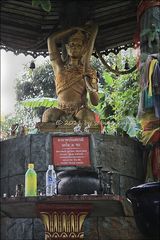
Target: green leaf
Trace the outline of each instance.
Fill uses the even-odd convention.
[[[137,136],[140,131],[140,124],[138,123],[136,118],[131,116],[128,116],[124,118],[121,122],[120,126],[123,130],[124,131],[131,137],[137,137]]]
[[[104,72],[103,75],[104,79],[105,77],[105,81],[110,87],[113,83],[113,80],[111,76],[106,72]]]
[[[40,3],[43,10],[49,12],[51,11],[51,4],[50,0],[40,0]]]
[[[32,6],[36,7],[40,5],[40,0],[32,0]]]
[[[46,98],[42,97],[44,98],[34,98],[28,99],[24,101],[21,101],[21,104],[26,107],[34,108],[39,107],[57,107],[58,105],[57,99],[53,98]]]

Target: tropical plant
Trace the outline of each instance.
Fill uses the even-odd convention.
[[[22,105],[26,107],[33,108],[45,107],[47,108],[52,107],[56,107],[58,106],[58,102],[56,98],[51,98],[41,97],[39,98],[33,98],[22,101],[21,102]]]
[[[136,118],[138,106],[140,89],[139,88],[139,78],[138,71],[134,72],[135,73],[124,75],[118,76],[112,75],[106,72],[104,72],[103,76],[105,80],[105,84],[101,90],[100,96],[100,100],[99,105],[94,109],[99,113],[102,122],[105,127],[106,132],[110,134],[122,134],[126,133],[132,137],[138,137],[140,130],[140,126],[137,118]],[[131,130],[132,127],[132,132]]]
[[[49,0],[32,0],[32,6],[37,7],[37,6],[41,6],[41,7],[44,11],[49,12],[51,11],[51,1]]]

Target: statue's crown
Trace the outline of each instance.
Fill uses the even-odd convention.
[[[69,41],[73,41],[74,39],[78,39],[83,41],[85,38],[84,34],[83,34],[79,29],[76,33],[71,36],[70,35]]]

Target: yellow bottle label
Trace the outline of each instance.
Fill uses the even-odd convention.
[[[32,169],[28,169],[28,170],[25,175],[25,194],[26,198],[28,196],[37,196],[37,176],[36,172]]]

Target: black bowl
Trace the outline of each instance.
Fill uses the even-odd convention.
[[[148,183],[133,187],[127,191],[126,195],[128,199],[132,202],[132,205],[136,223],[138,227],[142,234],[152,237],[152,239],[160,239],[160,182],[150,182],[152,183]]]
[[[93,194],[95,190],[96,191],[98,192],[99,188],[99,182],[98,177],[96,172],[89,171],[83,170],[70,170],[66,171],[63,171],[58,173],[57,176],[60,181],[58,185],[58,194],[66,195],[70,195],[79,194],[79,195],[86,194]]]

